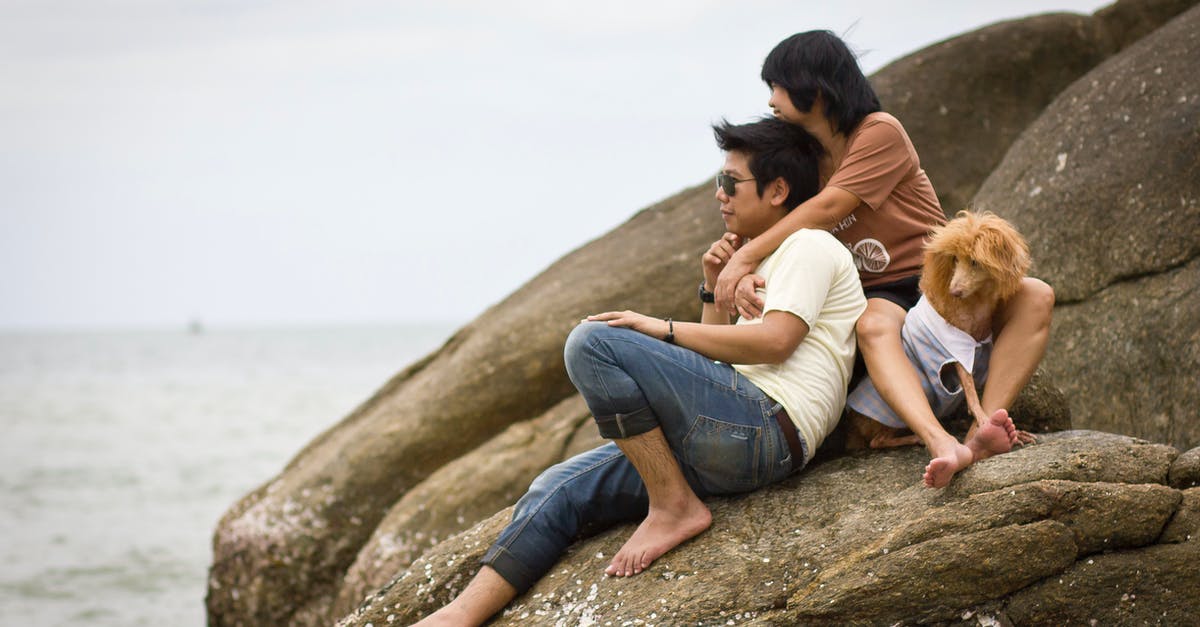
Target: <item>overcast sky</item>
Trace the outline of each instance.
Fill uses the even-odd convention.
[[[775,43],[794,32],[824,27],[845,35],[868,73],[929,44],[999,20],[1054,10],[1090,13],[1107,2],[795,1],[618,0],[605,2],[445,0],[437,2],[220,0],[0,0],[0,329],[44,328],[181,327],[196,318],[211,326],[470,320],[559,257],[619,224],[639,209],[710,176],[722,163],[708,125],[721,117],[743,122],[766,112],[767,88],[757,79],[762,59]]]

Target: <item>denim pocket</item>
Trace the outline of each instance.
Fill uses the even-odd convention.
[[[705,488],[712,494],[744,492],[758,487],[760,450],[762,445],[762,427],[735,424],[699,415],[683,442],[688,462]]]

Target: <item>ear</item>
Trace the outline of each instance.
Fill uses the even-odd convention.
[[[779,177],[769,183],[764,190],[764,197],[772,206],[784,206],[790,193],[790,187],[784,178]]]

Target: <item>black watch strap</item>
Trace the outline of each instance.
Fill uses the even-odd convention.
[[[715,303],[715,294],[705,289],[703,280],[699,285],[698,293],[701,301],[705,303]]]

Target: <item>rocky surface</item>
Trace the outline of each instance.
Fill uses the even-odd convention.
[[[1000,162],[977,196],[1024,229],[1034,248],[1038,274],[1052,280],[1060,298],[1047,366],[1012,410],[1021,428],[1058,430],[1075,422],[1190,447],[1198,442],[1194,373],[1200,363],[1197,243],[1196,9],[1138,41],[1194,1],[1122,1],[1091,16],[1051,15],[991,26],[909,56],[872,77],[886,106],[904,121],[949,209],[956,208]],[[279,476],[236,503],[217,526],[207,602],[210,625],[328,625],[404,568],[411,574],[388,588],[394,621],[439,603],[462,583],[506,516],[487,516],[512,502],[541,468],[595,444],[596,436],[562,368],[561,344],[575,321],[590,311],[626,307],[683,320],[694,316],[698,256],[721,231],[708,181],[639,213],[614,231],[570,254],[458,332],[444,347],[400,373],[358,409],[300,451]],[[762,495],[714,503],[724,522],[645,576],[631,582],[596,578],[597,554],[615,552],[627,530],[596,537],[567,557],[501,624],[527,613],[545,623],[555,614],[577,622],[603,591],[624,593],[608,603],[607,615],[674,616],[684,599],[707,622],[842,622],[861,611],[854,589],[892,599],[913,589],[888,587],[866,575],[905,571],[893,552],[917,559],[941,600],[871,610],[886,615],[902,606],[935,622],[952,621],[950,606],[977,617],[1010,616],[1029,622],[1077,621],[1067,595],[1048,583],[1051,571],[1075,585],[1109,585],[1080,556],[1094,548],[1089,525],[1062,512],[1111,507],[1158,512],[1185,487],[1159,544],[1141,543],[1153,524],[1123,511],[1118,535],[1139,546],[1096,557],[1126,564],[1151,556],[1166,565],[1192,554],[1197,511],[1195,462],[1160,468],[1169,448],[1131,441],[1089,449],[1084,443],[1115,437],[1074,435],[1070,446],[1052,441],[979,465],[941,493],[916,489],[913,466],[923,466],[925,455],[917,449],[853,457],[823,456],[821,466]],[[919,533],[921,516],[941,506],[963,507],[987,492],[1003,503],[1005,486],[1031,501],[1028,518],[1005,512],[1002,525],[950,526],[956,535]],[[1138,582],[1136,603],[1096,594],[1099,622],[1147,620],[1158,604],[1144,595],[1178,599],[1179,580],[1166,567],[1125,573]],[[998,540],[1021,548],[1023,559],[952,553],[961,545],[986,547]],[[667,582],[662,596],[644,596],[637,581]],[[858,504],[836,514],[821,507],[839,495]],[[923,540],[902,546],[879,544],[894,533]],[[971,588],[1005,590],[980,598]],[[944,555],[944,571],[924,561]],[[1008,466],[1020,459],[1030,472]]]
[[[1062,93],[1022,135],[977,194],[973,204],[1009,218],[1027,236],[1035,263],[1035,273],[1053,285],[1058,298],[1051,344],[1043,367],[1067,394],[1077,426],[1127,433],[1188,448],[1200,443],[1200,421],[1196,420],[1200,397],[1194,374],[1200,366],[1200,298],[1193,288],[1200,283],[1200,72],[1200,10],[1197,6],[1094,69]]]
[[[1165,484],[1176,449],[1123,436],[1079,431],[1045,435],[1040,443],[976,464],[945,490],[930,490],[918,485],[926,454],[916,447],[842,457],[819,464],[774,487],[739,498],[713,500],[714,525],[709,531],[665,556],[642,575],[627,579],[605,578],[602,568],[634,527],[623,525],[576,545],[537,586],[516,600],[494,624],[689,624],[877,624],[953,623],[1034,625],[1095,619],[1099,625],[1200,613],[1200,570],[1181,566],[1194,562],[1200,548],[1195,488],[1184,493]],[[339,625],[407,624],[451,599],[477,569],[477,560],[511,514],[506,510],[432,549]],[[1086,594],[1089,603],[1070,602]],[[1000,623],[974,622],[987,617]]]
[[[1018,136],[1064,88],[1113,54],[1195,4],[1195,0],[1164,1],[1122,1],[1100,11],[1094,16],[1064,13],[1042,15],[993,24],[928,47],[887,65],[870,78],[885,108],[904,123],[949,217],[966,206]]]
[[[463,530],[516,502],[525,489],[542,470],[568,457],[568,446],[581,425],[592,425],[590,415],[580,396],[575,395],[560,403],[539,418],[515,424],[481,446],[444,466],[404,496],[381,521],[347,573],[333,608],[333,616],[340,616],[354,609],[364,596],[386,582],[439,541]]]
[[[1182,489],[1200,486],[1200,446],[1179,456],[1170,469],[1169,482],[1172,487]]]

